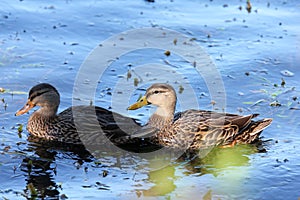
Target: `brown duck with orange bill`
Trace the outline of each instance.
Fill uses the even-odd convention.
[[[130,142],[128,141],[123,141],[122,138],[128,138],[127,133],[132,133],[141,127],[136,123],[134,119],[118,114],[100,107],[90,106],[77,106],[71,107],[58,114],[57,112],[60,102],[60,96],[57,90],[51,85],[47,83],[41,83],[31,88],[27,102],[24,107],[17,111],[15,115],[18,116],[26,113],[31,109],[38,105],[39,109],[32,113],[27,124],[27,130],[34,136],[45,140],[76,144],[82,144],[82,140],[93,142],[98,144],[108,142],[107,138],[113,142]],[[127,129],[127,132],[123,131]]]

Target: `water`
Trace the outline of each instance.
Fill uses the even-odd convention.
[[[89,199],[94,198],[119,199],[156,198],[167,199],[296,199],[300,197],[299,171],[300,163],[298,156],[299,136],[299,81],[297,77],[299,72],[299,1],[281,1],[271,2],[251,1],[252,7],[251,14],[245,10],[246,1],[158,1],[151,3],[144,1],[57,1],[53,2],[35,1],[0,1],[0,87],[7,91],[1,93],[0,122],[1,131],[0,148],[0,194],[3,198],[14,199],[25,199],[31,197],[33,191],[28,190],[32,183],[39,196],[48,199],[66,198],[73,199]],[[39,82],[48,82],[56,86],[61,95],[61,104],[59,112],[71,106],[73,87],[80,65],[94,48],[109,37],[121,32],[142,27],[162,27],[175,30],[192,38],[211,56],[222,76],[226,92],[226,111],[240,114],[260,113],[262,117],[271,117],[275,120],[262,134],[266,151],[258,153],[250,147],[238,146],[232,149],[216,149],[203,159],[196,159],[192,161],[177,161],[162,169],[153,171],[153,161],[145,160],[138,156],[125,155],[103,155],[99,160],[91,157],[80,150],[45,147],[27,141],[27,131],[18,134],[19,124],[26,125],[28,115],[15,118],[14,113],[26,102],[28,89]],[[113,63],[107,71],[97,88],[94,103],[107,109],[111,106],[109,88],[113,88],[115,81],[126,74],[129,69],[145,63],[170,63],[176,71],[180,71],[199,95],[197,100],[202,109],[212,109],[209,92],[203,81],[189,65],[175,56],[166,57],[161,50],[132,52]],[[126,114],[139,118],[142,122],[146,122],[150,107]],[[131,103],[145,91],[138,89],[132,96]],[[294,73],[293,77],[282,76],[281,70],[288,70]],[[280,102],[281,106],[269,106],[274,101]],[[142,90],[148,86],[140,84]],[[282,88],[282,77],[285,83]],[[178,96],[184,97],[184,92]]]

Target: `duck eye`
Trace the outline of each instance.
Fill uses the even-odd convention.
[[[154,94],[158,94],[159,92],[160,91],[156,90],[155,89]]]

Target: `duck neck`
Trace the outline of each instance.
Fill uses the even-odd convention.
[[[164,109],[160,107],[158,107],[156,111],[150,118],[148,124],[149,125],[156,128],[161,129],[162,129],[167,126],[168,126],[173,122],[175,107],[170,108],[166,109]]]
[[[27,124],[27,130],[33,135],[37,137],[47,138],[50,139],[49,135],[49,131],[51,126],[54,122],[57,116],[56,114],[57,108],[56,106],[56,108],[48,109],[44,107],[42,107],[33,113],[30,117]]]
[[[41,123],[44,121],[44,122],[48,122],[55,118],[56,117],[57,109],[58,111],[58,106],[55,106],[51,107],[42,107],[33,113],[29,119],[29,121],[37,121],[42,125]]]

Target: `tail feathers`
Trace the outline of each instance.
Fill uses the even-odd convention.
[[[240,131],[240,133],[235,139],[237,143],[253,143],[258,140],[260,133],[271,124],[272,120],[271,118],[267,118],[257,121],[252,121],[245,129]]]
[[[271,118],[267,118],[262,120],[261,120],[254,123],[253,123],[252,127],[251,125],[252,131],[251,130],[250,135],[255,135],[260,132],[266,128],[271,124],[272,120]]]

